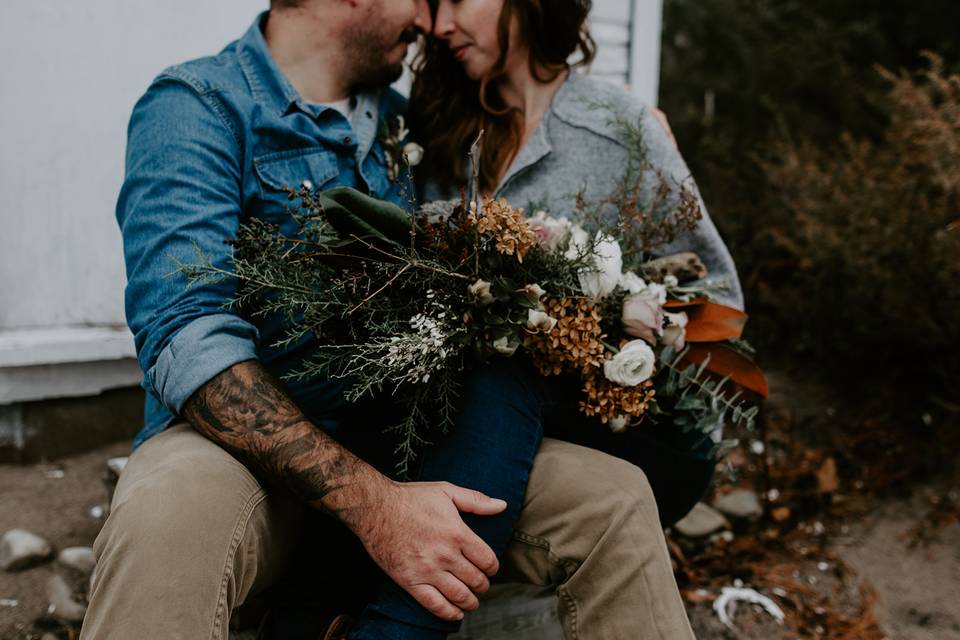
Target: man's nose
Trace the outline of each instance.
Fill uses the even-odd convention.
[[[428,0],[416,0],[417,4],[417,14],[414,23],[415,27],[425,34],[429,34],[432,32],[433,26],[432,14]]]

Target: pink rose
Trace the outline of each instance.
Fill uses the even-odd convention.
[[[662,335],[664,315],[660,294],[655,290],[647,289],[626,297],[622,311],[622,321],[625,333],[629,335],[641,338],[651,344],[656,344],[658,336]]]
[[[570,233],[571,224],[567,219],[549,217],[543,210],[535,212],[535,215],[527,219],[529,227],[533,230],[537,237],[538,243],[547,251],[552,251],[556,249],[566,240]]]

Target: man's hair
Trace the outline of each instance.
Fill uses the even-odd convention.
[[[498,24],[500,56],[489,75],[478,81],[471,80],[445,43],[429,37],[414,64],[415,78],[412,88],[408,121],[414,136],[427,150],[420,172],[446,187],[455,187],[464,177],[466,151],[481,129],[485,131],[480,166],[481,189],[493,190],[500,167],[518,150],[522,136],[523,114],[506,106],[498,94],[498,85],[505,75],[511,20],[516,19],[520,41],[528,47],[530,69],[535,78],[544,82],[550,81],[571,67],[567,60],[575,53],[580,53],[575,66],[588,65],[595,55],[595,45],[585,22],[592,6],[591,0],[505,0]],[[436,0],[430,2],[435,15],[437,7]]]

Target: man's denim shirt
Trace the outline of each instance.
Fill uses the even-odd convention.
[[[377,138],[382,127],[405,108],[404,98],[390,90],[357,96],[351,123],[338,110],[306,103],[278,70],[263,37],[264,13],[241,39],[229,45],[218,55],[174,66],[158,76],[134,109],[129,129],[125,180],[117,204],[117,217],[123,236],[127,271],[126,316],[135,340],[147,395],[144,427],[133,442],[136,446],[167,427],[195,391],[227,368],[244,360],[258,359],[277,376],[296,367],[309,352],[309,339],[282,350],[270,346],[284,333],[278,318],[247,318],[226,308],[237,287],[233,280],[189,286],[185,276],[174,272],[178,263],[198,263],[200,251],[217,267],[231,270],[231,241],[243,222],[255,217],[279,225],[288,236],[295,231],[286,190],[309,180],[316,188],[351,186],[381,198],[401,204],[400,186],[388,180],[383,151]],[[288,385],[291,395],[310,415],[339,400],[329,386],[314,381]]]

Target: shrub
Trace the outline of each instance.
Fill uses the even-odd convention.
[[[940,58],[928,54],[929,67],[917,73],[879,71],[890,87],[881,105],[889,114],[889,125],[878,140],[843,134],[835,144],[824,146],[785,143],[775,146],[769,160],[760,163],[767,185],[773,220],[753,242],[761,247],[752,253],[768,268],[754,290],[758,302],[786,331],[779,334],[805,343],[817,353],[860,367],[884,363],[876,372],[899,372],[924,381],[931,376],[945,383],[960,372],[956,349],[960,342],[960,86],[960,75],[946,73]]]

